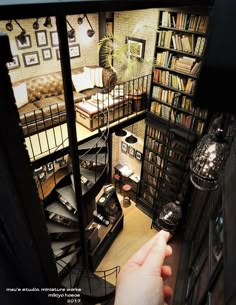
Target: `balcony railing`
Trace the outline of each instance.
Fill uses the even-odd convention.
[[[81,140],[83,142],[100,132],[108,128],[130,120],[131,118],[135,118],[149,108],[149,97],[150,91],[151,75],[147,75],[132,80],[117,84],[109,93],[100,92],[88,99],[81,102],[75,103],[75,108],[77,135],[78,144]],[[57,103],[44,108],[20,115],[21,124],[25,138],[25,142],[28,150],[29,156],[32,162],[41,158],[59,151],[68,147],[68,136],[66,120],[66,110],[58,108]]]

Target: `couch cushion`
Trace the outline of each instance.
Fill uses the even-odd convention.
[[[20,120],[23,125],[32,122],[42,119],[42,111],[35,106],[35,105],[31,103],[27,103],[27,104],[20,108],[18,110],[20,116]]]
[[[84,99],[87,99],[87,96],[85,94],[78,92],[73,91],[73,95],[74,103],[80,102]],[[64,95],[59,95],[61,96],[56,97],[63,101],[65,100],[65,99]]]
[[[85,71],[85,72],[78,74],[72,74],[72,78],[73,84],[75,88],[76,92],[80,92],[84,90],[89,89],[94,87],[94,83],[92,82],[90,78],[90,74],[89,73]]]
[[[20,108],[28,103],[28,99],[26,83],[24,81],[23,83],[15,86],[13,86],[13,92],[15,97],[16,103],[17,108]]]
[[[60,115],[58,115],[34,122],[31,123],[27,125],[23,125],[22,127],[25,137],[29,136],[35,133],[37,133],[50,127],[60,124],[64,123],[66,120],[66,114],[64,113],[60,113]]]
[[[51,97],[34,102],[34,105],[40,109],[41,109],[45,117],[49,116],[53,114],[59,113],[63,111],[65,111],[65,103],[63,99],[60,99],[60,97],[57,97],[53,96],[55,97]]]
[[[52,73],[27,80],[27,86],[28,96],[29,102],[34,102],[41,99],[62,94],[63,92],[63,88],[62,77],[60,72],[56,73]]]

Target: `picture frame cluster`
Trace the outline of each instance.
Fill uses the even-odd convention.
[[[140,151],[135,149],[133,146],[129,145],[126,143],[122,141],[121,144],[121,152],[122,152],[129,155],[131,157],[136,159],[141,162],[143,157],[143,155]]]
[[[59,41],[58,32],[54,30],[53,31],[41,30],[34,31],[35,37],[33,37],[33,34],[29,34],[25,35],[25,41],[21,41],[16,35],[15,38],[16,47],[22,54],[14,54],[11,62],[7,63],[7,66],[9,70],[17,69],[21,67],[30,67],[36,65],[40,65],[41,62],[52,60],[54,57],[58,60],[60,60],[59,47]],[[72,38],[68,38],[70,58],[72,59],[81,56],[80,44],[76,43],[76,35]]]

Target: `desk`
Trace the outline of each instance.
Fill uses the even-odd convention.
[[[139,192],[140,176],[132,172],[132,170],[129,170],[127,171],[128,175],[123,175],[123,171],[122,170],[124,167],[124,165],[120,164],[116,164],[114,168],[115,173],[119,174],[121,178],[121,183],[124,184],[130,184],[132,188],[132,190],[131,191],[135,194],[135,200]]]

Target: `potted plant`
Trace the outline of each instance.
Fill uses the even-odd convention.
[[[140,47],[140,42],[135,43],[135,41],[130,44],[128,38],[124,41],[118,37],[113,35],[105,36],[98,42],[98,47],[102,64],[105,68],[110,68],[116,72],[119,82],[128,81],[128,86],[126,94],[133,100],[133,105],[134,111],[140,111],[143,99],[147,97],[147,88],[143,86],[143,83],[140,83],[137,77],[141,66],[145,62],[144,58],[137,57],[136,55],[139,51]]]

